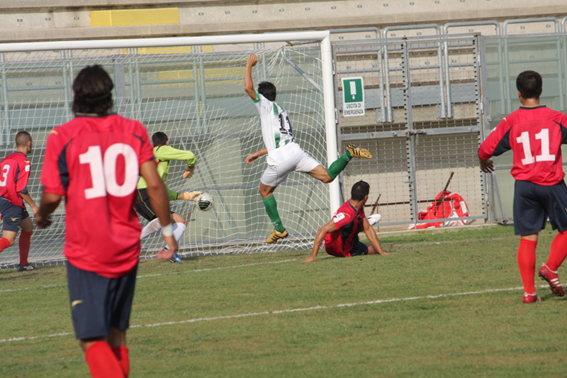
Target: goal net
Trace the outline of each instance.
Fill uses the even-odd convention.
[[[183,161],[172,162],[167,184],[174,191],[202,190],[214,196],[214,206],[209,212],[200,211],[192,202],[171,201],[171,208],[188,220],[187,230],[180,242],[181,256],[310,248],[316,230],[328,221],[332,207],[338,207],[338,184],[325,185],[304,174],[293,172],[275,193],[281,218],[291,236],[271,246],[264,243],[273,227],[266,213],[258,190],[261,176],[267,165],[265,156],[248,166],[245,162],[246,155],[264,148],[257,109],[244,91],[243,77],[248,56],[252,51],[261,59],[253,72],[254,84],[268,80],[276,85],[278,93],[276,101],[288,112],[296,140],[310,154],[325,166],[337,157],[330,50],[327,32],[275,34],[138,40],[65,42],[0,45],[2,131],[0,141],[3,157],[12,152],[15,134],[22,129],[31,133],[33,139],[32,168],[28,189],[33,199],[39,204],[41,193],[39,179],[47,135],[53,128],[71,119],[72,81],[79,70],[88,65],[101,64],[114,79],[115,111],[123,116],[139,120],[147,127],[149,136],[160,130],[167,134],[172,147],[193,152],[198,159],[194,174],[188,179],[182,178],[186,165]],[[61,263],[65,229],[65,209],[62,203],[55,213],[53,225],[45,230],[34,229],[29,260],[37,265]],[[142,241],[142,258],[151,258],[162,245],[161,233],[157,232]],[[19,262],[18,241],[0,254],[0,266],[9,267]]]

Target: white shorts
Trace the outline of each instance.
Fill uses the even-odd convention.
[[[271,151],[268,155],[267,160],[268,166],[261,178],[261,183],[268,186],[275,187],[285,180],[289,174],[294,171],[307,173],[311,171],[321,164],[315,159],[305,152],[301,148],[297,143],[292,142],[282,147]]]

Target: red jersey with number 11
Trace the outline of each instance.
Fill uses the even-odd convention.
[[[481,159],[486,160],[493,156],[497,156],[512,148],[514,153],[511,173],[516,180],[527,181],[537,184],[547,186],[555,185],[563,179],[565,175],[563,171],[562,162],[561,145],[567,143],[567,116],[560,112],[550,109],[545,106],[540,106],[532,108],[521,107],[503,119],[489,135],[481,145],[478,154]]]
[[[106,117],[78,117],[52,131],[48,138],[41,178],[45,193],[51,193],[66,197],[66,226],[64,254],[71,264],[80,269],[93,272],[106,277],[120,277],[133,269],[138,261],[140,250],[140,235],[141,229],[134,207],[140,165],[154,158],[152,147],[146,130],[140,122],[124,118],[118,115],[111,115]]]

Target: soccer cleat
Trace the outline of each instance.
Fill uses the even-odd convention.
[[[174,252],[173,256],[169,261],[172,263],[183,263],[183,261],[177,252]]]
[[[528,304],[538,302],[542,302],[542,300],[535,292],[531,294],[527,293],[524,293],[523,299],[523,303]]]
[[[288,234],[287,230],[284,229],[283,233],[282,231],[281,233],[275,230],[273,230],[270,236],[266,239],[266,243],[270,243],[269,244],[277,242],[277,240],[285,238],[289,235]]]
[[[547,281],[550,286],[551,291],[558,296],[564,296],[564,290],[559,280],[558,275],[556,271],[552,271],[545,263],[540,269],[538,273],[539,277],[544,280]]]
[[[202,192],[200,191],[192,191],[194,192],[189,192],[183,193],[183,199],[187,201],[190,201],[199,202],[200,198],[201,198]]]
[[[369,216],[368,215],[367,219],[370,225],[373,226],[377,224],[381,219],[381,215],[379,214],[374,214]]]
[[[27,271],[31,271],[35,269],[31,264],[25,265],[20,265],[19,263],[17,270],[19,272]]]
[[[351,143],[347,145],[346,149],[353,157],[360,158],[371,159],[372,155],[367,149],[361,148],[356,145]]]

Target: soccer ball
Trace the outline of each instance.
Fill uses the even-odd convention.
[[[213,197],[208,193],[206,192],[202,194],[200,199],[198,203],[199,209],[203,211],[207,211],[211,209],[213,204]]]

